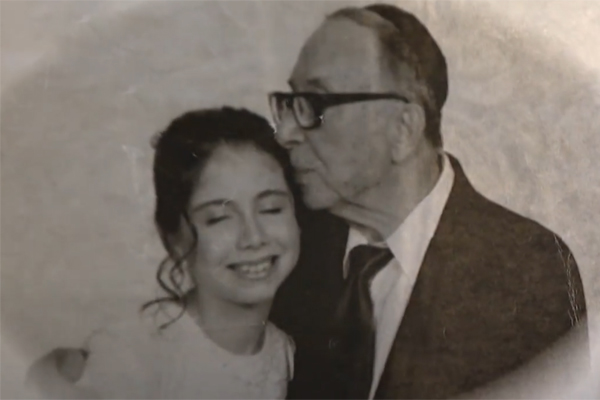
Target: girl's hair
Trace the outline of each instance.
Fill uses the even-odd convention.
[[[183,315],[187,306],[186,295],[183,285],[185,278],[185,259],[196,249],[197,239],[197,232],[187,212],[190,200],[203,169],[215,150],[222,145],[250,145],[272,156],[282,168],[286,180],[295,200],[296,215],[298,219],[302,206],[297,185],[294,183],[293,172],[287,153],[275,140],[273,128],[265,118],[245,109],[236,109],[229,107],[205,109],[187,112],[176,118],[154,140],[155,153],[153,168],[156,203],[154,218],[156,226],[167,255],[158,268],[156,275],[157,283],[166,294],[142,305],[142,312],[154,305],[160,307],[166,303],[174,303],[181,307],[181,313],[160,327],[161,329],[171,324]],[[177,253],[174,241],[181,229],[184,223],[192,234],[193,242],[183,255]]]

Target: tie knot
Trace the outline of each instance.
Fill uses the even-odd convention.
[[[370,245],[359,245],[351,249],[348,258],[348,271],[349,277],[356,275],[360,275],[360,279],[370,281],[393,257],[392,252],[387,248],[383,248]]]

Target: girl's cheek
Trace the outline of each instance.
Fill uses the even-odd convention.
[[[277,219],[277,221],[273,221],[271,228],[272,236],[275,237],[287,247],[294,246],[299,246],[299,238],[300,234],[299,227],[294,216],[283,216]]]
[[[217,229],[213,228],[210,232],[206,232],[205,240],[199,240],[199,242],[203,242],[207,255],[214,261],[221,260],[224,256],[233,254],[237,247],[237,228],[232,224],[228,224],[228,226],[223,225]]]

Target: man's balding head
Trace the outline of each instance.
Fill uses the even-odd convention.
[[[396,86],[391,90],[397,90],[406,96],[422,105],[426,114],[427,122],[425,134],[434,147],[442,147],[442,140],[440,131],[441,115],[441,110],[446,100],[448,92],[447,66],[445,58],[439,47],[427,29],[414,15],[394,6],[385,4],[375,4],[362,8],[343,8],[328,16],[327,20],[346,18],[360,25],[370,29],[377,35],[379,55],[381,63],[391,75]]]

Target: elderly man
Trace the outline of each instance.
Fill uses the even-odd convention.
[[[471,186],[457,159],[444,152],[440,124],[448,89],[446,59],[425,27],[412,15],[396,7],[381,4],[360,8],[345,8],[330,15],[304,45],[289,80],[291,93],[271,93],[270,102],[280,143],[289,150],[306,205],[314,211],[304,230],[303,254],[299,266],[279,292],[271,318],[294,337],[297,345],[295,377],[288,396],[303,398],[445,398],[468,392],[524,365],[584,320],[586,309],[579,269],[568,247],[557,235],[535,222],[486,199]]]

